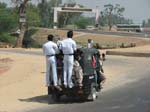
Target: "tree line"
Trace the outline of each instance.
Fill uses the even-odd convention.
[[[143,27],[150,27],[150,18],[146,20],[142,20],[144,21],[142,23]]]
[[[27,3],[24,6],[25,9],[27,22],[26,23],[26,27],[37,27],[52,28],[54,24],[53,21],[54,9],[52,8],[60,6],[63,7],[74,7],[76,4],[77,3],[73,0],[67,0],[67,3],[62,4],[62,0],[39,0],[41,1],[37,4],[34,4],[28,0],[24,0],[24,3]],[[19,10],[21,3],[22,0],[11,0],[11,1],[14,5],[14,7],[8,7],[6,3],[1,3],[0,1],[0,40],[1,42],[5,41],[6,42],[10,42],[14,41],[14,38],[10,38],[12,37],[8,34],[11,32],[16,31],[19,25]],[[105,6],[104,4],[104,10],[100,12],[100,16],[99,23],[101,27],[108,26],[109,26],[109,30],[111,30],[112,26],[118,24],[130,24],[134,22],[130,19],[124,17],[123,14],[125,10],[126,9],[122,6],[118,4],[114,5],[110,4],[106,4]],[[81,13],[76,13],[67,12],[63,13],[58,13],[58,27],[61,28],[62,28],[68,25],[73,25],[77,27],[78,28],[84,29],[89,25],[94,25],[95,23],[95,18],[93,17],[86,17]],[[146,26],[150,26],[150,23],[149,18],[147,21],[143,21],[143,25]],[[83,5],[79,5],[80,7],[84,7]]]
[[[62,4],[62,1],[60,0],[41,0],[37,5],[33,4],[30,1],[26,6],[27,20],[27,24],[28,26],[43,27],[52,28],[54,23],[53,22],[53,12],[54,14],[53,7],[61,6],[60,5],[60,3],[62,7],[68,6],[69,7],[74,7],[76,4],[77,3],[72,0],[68,0],[67,3]],[[120,6],[119,4],[114,5],[110,4],[108,4],[104,6],[106,8],[102,11],[101,12],[101,17],[99,21],[99,22],[101,26],[105,26],[107,25],[111,27],[113,25],[120,23],[132,23],[132,20],[124,18],[123,15],[125,8]],[[80,28],[85,28],[85,27],[82,23],[82,22],[86,25],[94,24],[94,18],[92,17],[85,17],[81,14],[83,13],[74,13],[67,12],[63,13],[59,13],[58,19],[59,23],[59,27],[63,27],[69,24],[74,24],[78,26]],[[9,26],[11,27],[11,25],[15,27],[14,24],[16,25],[17,21],[18,21],[17,8],[19,8],[18,5],[21,0],[12,0],[12,4],[13,3],[17,6],[15,7],[8,8],[6,4],[4,3],[0,3],[1,17],[1,22],[5,23],[4,17],[5,18],[10,18],[9,23],[13,23]],[[3,14],[7,16],[3,16],[3,19],[2,16]],[[81,5],[80,5],[80,7],[85,7]],[[11,10],[11,12],[8,11]],[[13,13],[14,15],[11,14]]]

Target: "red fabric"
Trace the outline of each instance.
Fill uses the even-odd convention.
[[[96,60],[94,56],[92,56],[92,64],[93,68],[96,68]]]

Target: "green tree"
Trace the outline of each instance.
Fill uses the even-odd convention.
[[[4,3],[0,3],[0,33],[9,32],[11,32],[17,25],[17,20],[18,22],[17,16],[13,9],[14,8],[7,8],[7,5]]]
[[[36,26],[34,27],[40,26],[41,17],[40,16],[40,11],[37,6],[34,5],[30,3],[30,4],[27,5],[26,14],[27,12],[27,22],[28,26]]]
[[[69,24],[70,23],[72,23],[73,19],[77,17],[81,17],[79,16],[83,13],[66,12],[62,12],[64,13],[59,13],[58,16],[58,20],[59,24],[58,27],[63,27]],[[76,4],[77,3],[73,0],[68,0],[67,3],[64,4],[63,7],[74,7]],[[83,7],[81,4],[80,7]]]
[[[16,6],[18,9],[18,14],[20,17],[20,19],[22,15],[24,15],[24,19],[26,19],[26,11],[27,3],[31,0],[11,0]],[[26,24],[26,20],[25,22],[19,22],[19,29],[21,30],[19,35],[16,41],[16,43],[15,47],[22,47],[24,35],[26,30],[26,26],[25,28]]]
[[[12,31],[14,31],[17,25],[18,21],[17,16],[14,9],[12,8],[8,8],[6,4],[4,3],[0,3],[0,42],[4,42],[13,43],[15,40],[15,38],[9,35]]]
[[[46,0],[42,0],[41,3],[38,4],[38,6],[40,11],[41,23],[41,27],[50,27],[50,21],[51,9],[52,11],[51,6]]]
[[[94,18],[92,18],[80,16],[80,18],[79,16],[77,20],[76,18],[75,24],[78,28],[83,29],[87,28],[86,27],[86,26],[94,24]]]
[[[146,19],[148,20],[143,20],[143,27],[150,27],[150,19]]]
[[[78,28],[85,29],[88,24],[88,20],[86,18],[82,17],[78,19],[79,20],[74,23],[76,24]]]
[[[45,0],[41,0],[41,3],[38,4],[38,7],[40,11],[41,22],[41,26],[44,27],[52,27],[53,25],[53,16],[54,14],[53,7],[55,7],[59,6],[62,2],[61,0],[48,0],[50,1]]]
[[[146,21],[144,19],[142,22],[142,26],[145,27],[146,23]]]
[[[106,26],[104,25],[108,24],[108,18],[104,13],[104,11],[101,11],[100,14],[101,16],[99,20],[100,26]]]
[[[109,30],[111,30],[113,23],[113,17],[111,16],[115,15],[119,17],[122,17],[123,15],[123,11],[124,13],[125,8],[120,6],[121,5],[117,4],[115,6],[111,4],[106,4],[108,5],[104,5],[105,9],[103,12],[103,14],[107,17],[108,27],[109,25]]]
[[[148,19],[147,22],[147,26],[150,27],[150,19]]]
[[[61,3],[62,5],[62,0],[50,0],[50,2],[51,6],[56,7],[58,7]]]
[[[62,0],[48,0],[50,1],[45,0],[41,0],[41,1],[38,5],[38,7],[40,11],[41,22],[39,23],[41,23],[41,27],[53,27],[53,18],[54,12],[53,7],[58,7],[61,3],[62,5]],[[65,12],[61,13],[63,12],[59,13],[58,14],[58,27],[63,27],[69,23],[70,23],[73,18],[78,17],[82,14],[81,13],[77,13]],[[70,7],[74,7],[76,4],[74,0],[68,0],[67,3],[63,4],[63,7],[67,6]]]

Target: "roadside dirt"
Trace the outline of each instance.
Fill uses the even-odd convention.
[[[0,56],[0,67],[1,71],[0,80],[0,112],[16,112],[17,110],[20,112],[24,108],[30,108],[38,105],[38,107],[42,105],[44,105],[44,103],[40,104],[42,103],[38,102],[38,98],[34,98],[34,97],[38,96],[42,96],[41,97],[47,94],[47,88],[45,88],[45,58],[41,56],[37,56],[25,55],[9,53],[4,53],[2,52]],[[30,100],[31,97],[31,99],[33,98],[34,100]]]
[[[1,75],[6,72],[11,68],[13,60],[9,58],[0,58],[0,75]]]

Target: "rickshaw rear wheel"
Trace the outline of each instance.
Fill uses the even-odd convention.
[[[89,95],[88,100],[95,101],[97,98],[98,97],[96,88],[94,83],[92,83],[91,86],[91,90],[89,91],[91,91]]]
[[[60,101],[61,95],[57,94],[52,93],[54,94],[52,94],[52,99],[57,102]]]
[[[98,96],[97,97],[97,92],[95,87],[92,87],[91,90],[91,100],[94,101],[96,100]]]

